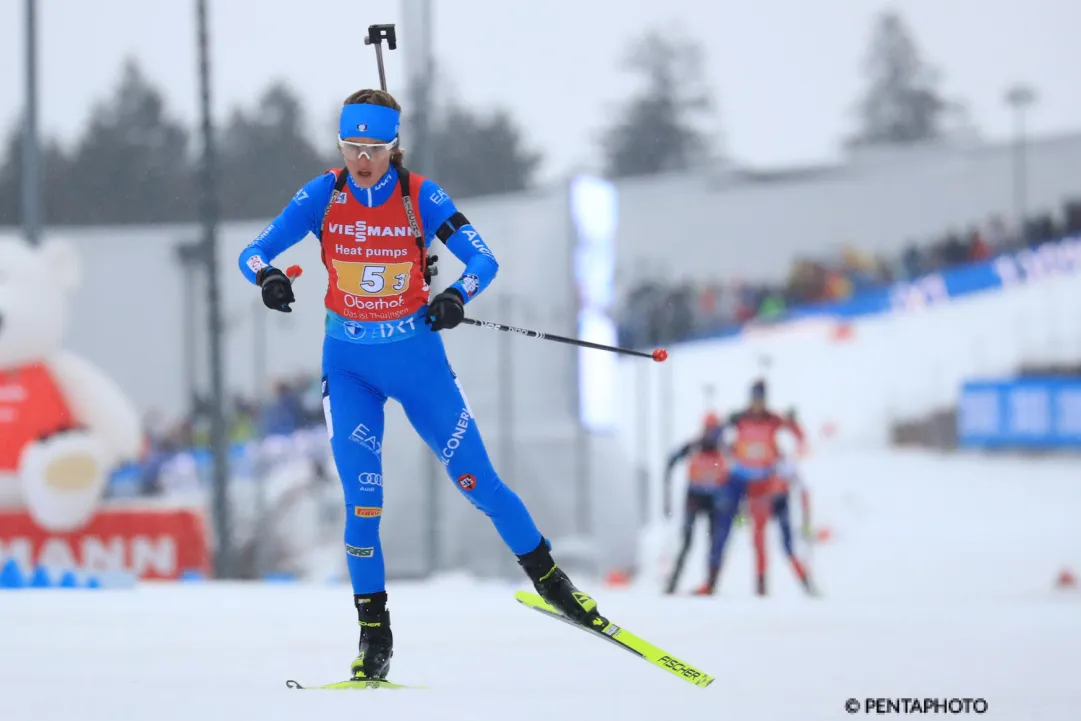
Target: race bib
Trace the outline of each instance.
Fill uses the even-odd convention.
[[[742,451],[745,458],[753,460],[761,460],[767,458],[769,454],[769,450],[767,444],[759,442],[743,443]]]
[[[379,297],[399,295],[408,291],[413,262],[375,264],[334,260],[333,265],[336,272],[338,289],[346,293],[371,297]]]

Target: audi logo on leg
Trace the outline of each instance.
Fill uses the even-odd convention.
[[[364,488],[364,490],[373,491],[375,486],[382,487],[383,483],[381,474],[375,473],[361,473],[358,477],[359,484],[363,486],[369,486],[369,488]]]

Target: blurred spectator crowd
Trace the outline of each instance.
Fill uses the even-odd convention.
[[[1037,246],[1081,231],[1081,200],[1067,201],[1059,218],[1047,213],[1028,217],[1023,228],[1012,226],[997,215],[982,226],[974,225],[964,232],[955,229],[929,243],[910,242],[899,257],[872,256],[848,245],[830,258],[799,259],[792,266],[784,285],[740,281],[670,284],[654,280],[642,281],[627,294],[617,314],[620,345],[641,347],[668,344],[704,334],[724,333],[751,321],[769,321],[779,318],[789,308],[848,299],[859,293],[963,265],[985,261],[1000,254]]]
[[[236,396],[226,410],[229,432],[229,443],[234,449],[273,437],[294,437],[301,431],[317,428],[325,437],[321,382],[319,377],[302,376],[292,379],[283,379],[276,381],[269,399],[258,401]],[[138,473],[139,495],[148,496],[164,493],[163,471],[195,450],[208,454],[210,435],[210,413],[205,399],[195,398],[190,412],[176,423],[169,423],[158,413],[149,413],[144,422],[146,444],[143,458],[136,467],[125,469],[129,473]]]

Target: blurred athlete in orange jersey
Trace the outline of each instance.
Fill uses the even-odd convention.
[[[748,408],[731,416],[724,428],[733,428],[736,436],[731,448],[732,461],[728,481],[718,494],[716,539],[714,545],[721,557],[731,527],[745,494],[755,497],[770,495],[777,487],[769,485],[775,477],[781,455],[777,445],[777,433],[783,429],[793,432],[803,450],[805,444],[802,430],[799,425],[768,410],[766,406],[766,386],[764,380],[758,380],[752,387],[750,404]],[[706,591],[711,594],[716,586],[719,568],[711,568]]]
[[[788,559],[799,580],[808,593],[815,593],[805,566],[795,554],[792,539],[789,499],[790,491],[799,489],[801,493],[801,515],[805,535],[809,526],[809,494],[799,477],[794,462],[780,459],[776,465],[774,475],[768,479],[750,483],[747,492],[747,508],[752,524],[757,580],[757,595],[766,595],[766,580],[767,558],[765,544],[765,528],[771,516],[776,518],[781,529],[782,543]],[[793,411],[785,416],[790,429],[799,429]]]
[[[706,416],[702,433],[700,437],[687,443],[669,457],[664,480],[664,511],[666,518],[671,516],[671,496],[670,492],[672,469],[682,460],[688,458],[688,483],[686,491],[683,525],[682,545],[666,589],[666,594],[674,593],[692,540],[694,524],[699,514],[704,514],[708,518],[710,545],[709,568],[720,565],[720,550],[716,546],[716,526],[717,522],[716,505],[717,494],[727,477],[727,464],[721,449],[721,425],[719,417],[713,412]]]

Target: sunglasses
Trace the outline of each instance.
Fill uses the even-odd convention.
[[[373,160],[382,158],[389,154],[393,148],[397,147],[398,142],[397,138],[387,143],[361,143],[342,140],[339,136],[338,145],[340,150],[345,158],[355,160],[366,156],[369,160]]]

